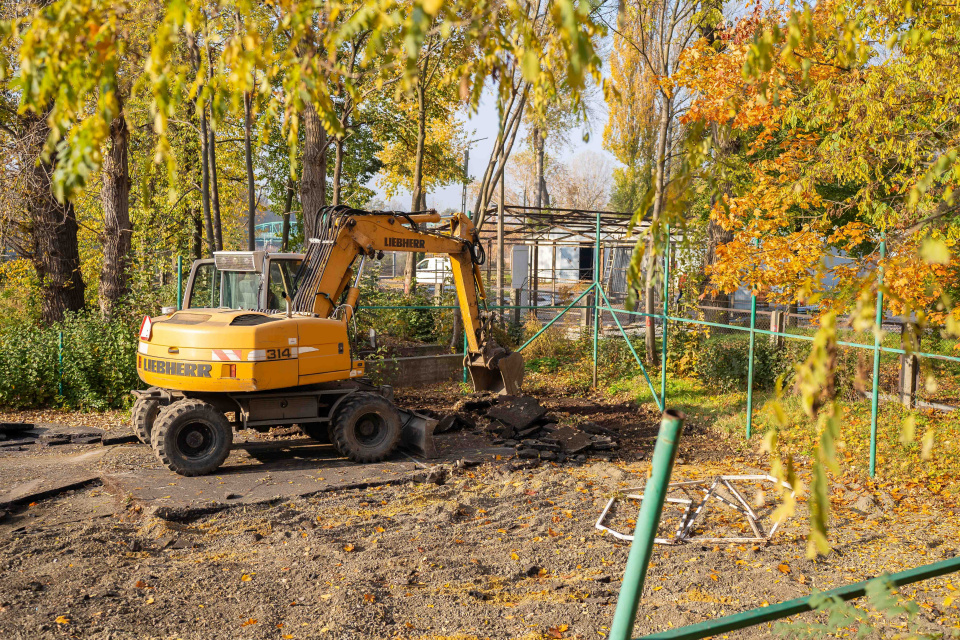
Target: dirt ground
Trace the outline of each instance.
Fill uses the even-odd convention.
[[[593,456],[583,462],[545,463],[502,456],[476,466],[443,463],[444,482],[379,483],[361,489],[333,490],[299,498],[172,515],[97,482],[14,510],[0,520],[0,638],[182,639],[441,638],[603,638],[610,625],[629,546],[593,526],[609,498],[644,483],[658,426],[653,410],[606,398],[539,397],[563,423],[594,422],[621,435],[611,460]],[[830,535],[834,552],[815,561],[805,559],[806,512],[802,505],[769,545],[695,543],[656,548],[637,622],[637,635],[680,626],[955,556],[960,548],[956,507],[937,502],[918,487],[877,487],[852,481],[835,485]],[[701,424],[686,425],[674,479],[698,479],[720,474],[765,473],[763,458]],[[952,636],[960,626],[960,576],[955,574],[901,589],[921,607],[913,622],[921,631]],[[123,415],[0,414],[0,420],[46,420],[123,429]],[[429,389],[397,392],[400,405],[446,411],[459,399],[453,392]],[[126,470],[155,466],[147,446],[125,447],[97,463]],[[13,469],[41,451],[0,453],[0,481],[11,482]],[[905,618],[897,616],[870,637],[889,638],[907,628]],[[768,625],[722,637],[767,639],[773,632]],[[702,523],[701,536],[732,526],[719,515]],[[611,519],[623,531],[632,523],[629,503]],[[464,433],[440,436],[443,450],[453,454]],[[94,451],[96,445],[63,446],[63,452]],[[882,624],[877,614],[867,608],[863,619]],[[819,616],[809,614],[796,620],[815,623]]]

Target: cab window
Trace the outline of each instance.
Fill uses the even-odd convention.
[[[293,281],[301,261],[296,259],[270,260],[267,302],[267,308],[281,310],[285,308],[284,297],[284,291],[290,299],[294,296]]]
[[[223,281],[221,306],[233,309],[240,309],[253,310],[259,308],[260,274],[253,272],[223,272]]]
[[[187,308],[218,308],[220,304],[221,273],[212,262],[198,265],[195,273],[189,301],[188,300]]]

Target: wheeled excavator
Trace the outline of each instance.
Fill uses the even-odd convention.
[[[182,476],[210,474],[228,457],[235,428],[266,430],[274,426],[297,424],[309,437],[331,444],[341,455],[357,462],[375,462],[389,457],[402,442],[423,449],[432,446],[432,430],[421,415],[396,408],[391,387],[374,385],[366,375],[364,360],[354,359],[347,329],[357,310],[364,261],[382,258],[386,251],[448,254],[467,342],[465,361],[475,390],[506,394],[518,394],[523,372],[523,357],[498,345],[492,337],[480,269],[484,257],[477,230],[465,214],[442,216],[436,212],[365,211],[339,206],[321,208],[316,217],[316,237],[310,239],[295,274],[289,269],[294,253],[274,262],[281,286],[270,297],[263,290],[264,252],[224,252],[215,256],[224,272],[204,285],[211,295],[209,309],[193,306],[143,320],[138,345],[137,372],[150,389],[138,391],[132,414],[134,429],[140,439],[151,444],[161,463]],[[198,271],[195,264],[187,290],[189,300],[197,301]],[[284,309],[258,308],[278,304],[281,296]]]

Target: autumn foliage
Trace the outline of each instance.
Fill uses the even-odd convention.
[[[736,139],[735,153],[713,153],[705,166],[717,194],[709,216],[733,234],[733,240],[717,249],[718,262],[709,269],[712,286],[729,293],[744,285],[775,303],[819,304],[820,310],[842,312],[867,308],[881,278],[890,313],[908,316],[912,313],[940,324],[946,319],[959,264],[953,250],[960,232],[948,214],[955,212],[953,195],[960,173],[955,151],[960,132],[955,116],[960,60],[955,34],[960,20],[957,10],[922,3],[915,9],[894,3],[866,4],[833,0],[799,12],[762,9],[758,4],[748,16],[687,51],[675,79],[678,87],[696,95],[682,121]],[[885,45],[872,47],[864,43],[867,28]],[[942,82],[929,83],[933,69]]]

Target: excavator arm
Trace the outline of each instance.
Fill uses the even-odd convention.
[[[348,320],[356,307],[359,295],[359,277],[365,257],[381,257],[385,251],[446,254],[450,257],[454,283],[467,340],[468,352],[466,358],[474,389],[513,394],[518,393],[523,373],[523,359],[519,353],[511,353],[496,343],[489,334],[488,319],[481,310],[481,302],[485,302],[485,294],[477,257],[479,250],[478,235],[470,219],[460,213],[445,217],[433,211],[423,213],[369,212],[340,206],[322,208],[318,214],[317,237],[309,239],[309,246],[295,281],[294,310],[328,318],[333,315],[345,290],[347,295],[343,313]],[[421,224],[449,222],[449,227],[443,230],[426,230]],[[360,262],[355,275],[352,267],[359,256]]]

